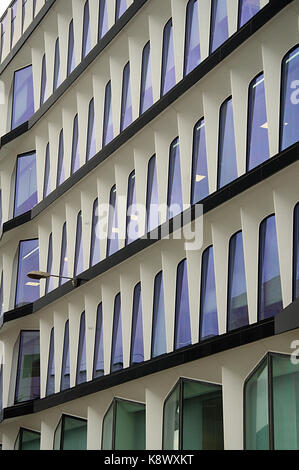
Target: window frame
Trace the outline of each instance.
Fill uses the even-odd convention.
[[[21,426],[18,433],[14,443],[14,450],[20,451],[21,450],[23,434],[24,431],[29,432],[33,434],[39,435],[40,439],[41,438],[41,434],[40,432],[31,430],[32,429],[25,428]],[[18,440],[19,438],[18,447],[17,449],[15,448]]]
[[[31,116],[34,114],[34,93],[33,72],[33,67],[32,63],[24,66],[18,69],[14,70],[12,84],[12,89],[11,102],[12,106],[11,109],[10,126],[10,130],[13,131],[21,126],[26,122],[28,122],[28,120],[26,120],[14,127],[13,128],[14,109],[15,101],[14,103],[15,93],[15,78],[17,73],[30,67],[31,67],[32,73],[31,72],[32,80],[32,90],[33,96],[32,94],[33,102],[33,113]]]
[[[20,308],[16,305],[18,289],[19,275],[19,267],[20,255],[20,251],[21,243],[25,242],[29,241],[28,242],[36,240],[38,241],[38,250],[39,248],[39,238],[34,238],[30,239],[21,239],[18,244],[17,255],[16,277],[15,291],[14,296],[14,309]]]
[[[31,211],[38,203],[38,184],[36,179],[36,189],[37,203],[29,210],[18,215],[15,215],[16,207],[16,200],[18,180],[19,180],[18,175],[18,170],[17,172],[18,167],[18,163],[19,159],[25,157],[35,155],[35,161],[36,177],[37,175],[37,154],[36,150],[33,150],[20,154],[17,155],[15,167],[15,171],[14,192],[13,213],[13,218],[17,218]]]
[[[296,221],[299,227],[299,202],[297,202],[293,210],[293,241],[292,260],[293,258],[292,267],[292,299],[293,303],[297,298],[296,295],[296,291],[297,277],[296,279],[297,271],[297,263],[299,263],[299,248],[297,251],[296,242],[297,242],[296,235]],[[296,215],[298,211],[298,220],[296,220]]]
[[[87,419],[71,415],[65,414],[67,413],[62,413],[54,432],[53,441],[53,450],[55,450],[54,445],[55,447],[55,434],[61,422],[60,444],[60,446],[59,451],[63,451],[64,432],[65,430],[65,420],[66,418],[70,418],[78,421],[85,422],[87,426],[88,424],[88,423]]]

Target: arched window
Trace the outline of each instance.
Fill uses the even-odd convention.
[[[46,394],[47,396],[55,393],[55,371],[54,350],[54,328],[52,328],[51,331],[50,338],[49,353],[48,364],[47,375]]]
[[[105,91],[104,113],[103,132],[103,141],[102,145],[103,147],[109,143],[114,137],[113,125],[112,110],[111,88],[111,81],[109,81],[106,86]]]
[[[130,360],[130,366],[144,361],[144,355],[143,332],[142,307],[141,290],[141,283],[138,283],[134,289],[133,300],[132,323],[131,339]]]
[[[65,179],[64,160],[64,143],[63,128],[60,132],[59,139],[58,157],[57,172],[57,179],[56,186],[58,186],[63,183]]]
[[[16,380],[14,404],[20,403],[40,398],[40,331],[21,331],[18,342],[19,347],[18,350],[18,358]]]
[[[299,450],[299,415],[297,407],[299,380],[299,366],[296,362],[292,361],[290,356],[282,354],[268,353],[266,356],[252,372],[245,382],[244,389],[244,425],[245,433],[244,446],[246,450]]]
[[[294,213],[294,232],[293,251],[293,300],[296,300],[299,296],[299,203],[298,203],[295,208]]]
[[[168,210],[168,218],[170,219],[174,217],[183,211],[182,191],[181,176],[180,153],[179,142],[179,138],[176,138],[171,144],[170,148],[169,161],[169,167],[168,190],[167,204]]]
[[[174,55],[173,30],[172,17],[164,27],[163,36],[162,64],[161,87],[161,97],[165,95],[176,83],[176,81]]]
[[[284,57],[282,64],[282,91],[280,127],[280,149],[281,151],[285,149],[298,141],[298,135],[299,109],[298,98],[299,94],[298,89],[299,63],[299,47],[298,45]]]
[[[234,123],[232,99],[231,97],[221,105],[220,112],[219,132],[218,155],[218,190],[238,177],[237,170],[235,140]]]
[[[29,120],[34,113],[34,101],[33,84],[32,65],[28,66],[14,72],[13,90],[12,111],[12,115],[11,128],[12,130],[16,128],[25,122]]]
[[[102,303],[98,304],[97,315],[96,325],[95,344],[94,356],[93,373],[93,379],[104,375],[104,343],[103,332],[103,318]]]
[[[150,41],[148,41],[143,50],[142,57],[141,83],[140,104],[140,115],[144,113],[148,109],[152,106],[153,102],[152,78],[151,60]]]
[[[126,0],[116,0],[115,20],[116,21],[123,15],[127,8]]]
[[[41,107],[44,103],[46,99],[46,90],[47,80],[46,61],[46,56],[44,53],[42,61],[41,76],[41,88],[40,101],[40,105]]]
[[[129,175],[128,186],[127,204],[126,237],[126,245],[127,245],[134,241],[138,238],[138,214],[136,200],[136,191],[135,170]]]
[[[99,40],[107,33],[108,29],[108,17],[107,4],[107,0],[100,0],[99,9],[99,19],[98,36],[98,40]]]
[[[149,161],[148,165],[147,188],[146,208],[147,220],[147,227],[146,229],[148,233],[153,230],[159,226],[159,214],[158,189],[157,177],[156,164],[156,155],[153,155]]]
[[[175,326],[174,349],[179,349],[188,345],[191,344],[191,326],[190,319],[189,296],[188,282],[187,265],[187,260],[185,259],[178,265],[177,272],[176,297],[175,314]]]
[[[269,149],[268,128],[268,123],[266,107],[265,91],[264,78],[264,74],[262,73],[255,78],[251,83],[249,87],[248,127],[247,142],[247,171],[248,171],[262,163],[270,157]]]
[[[87,420],[79,418],[65,415],[63,415],[55,431],[54,436],[54,443],[53,450],[77,450],[87,450]]]
[[[37,281],[29,281],[27,274],[32,271],[39,271],[39,240],[35,239],[29,240],[21,241],[19,245],[18,258],[17,283],[15,303],[15,308],[31,303],[38,299],[40,295],[40,283]]]
[[[53,256],[53,251],[52,232],[49,237],[48,250],[47,269],[47,273],[48,273],[52,274]],[[46,280],[45,292],[46,294],[53,290],[54,286],[53,285],[53,277],[48,277]]]
[[[95,129],[95,122],[94,117],[95,119],[94,108],[94,99],[92,98],[89,104],[88,119],[88,131],[87,136],[86,157],[86,162],[96,154],[96,150]]]
[[[53,91],[54,93],[56,89],[57,89],[61,82],[60,69],[60,55],[59,38],[56,39],[55,48],[54,68]]]
[[[80,159],[78,141],[78,136],[79,138],[78,131],[78,114],[76,114],[76,115],[73,122],[73,129],[72,146],[71,167],[71,174],[75,173],[80,167]]]
[[[132,123],[132,103],[131,96],[130,73],[130,63],[128,62],[124,68],[123,72],[122,93],[121,113],[120,132],[121,132]]]
[[[60,270],[59,275],[62,276],[59,280],[59,284],[60,286],[66,282],[66,279],[61,278],[66,276],[68,276],[68,267],[67,246],[67,234],[66,221],[63,226],[62,233],[61,253],[60,262]]]
[[[163,275],[162,271],[156,275],[154,285],[153,313],[152,326],[152,336],[151,357],[153,358],[161,355],[167,353],[166,346],[166,332],[165,317],[164,294],[163,279]]]
[[[49,142],[46,147],[45,161],[44,178],[43,196],[44,198],[48,196],[49,195],[51,191],[50,172],[50,155]]]
[[[191,199],[191,203],[195,204],[203,199],[209,195],[209,183],[208,178],[207,159],[206,146],[205,123],[203,118],[197,122],[194,128],[193,139],[192,174],[191,192],[192,194]]]
[[[111,362],[110,371],[111,373],[119,370],[123,368],[123,354],[122,331],[121,306],[121,298],[119,293],[115,298],[114,307],[113,324],[112,339],[111,358]]]
[[[74,277],[76,276],[84,270],[83,255],[82,233],[82,215],[81,211],[80,211],[77,217],[77,225],[76,236],[75,251],[74,272]]]
[[[116,185],[114,185],[110,191],[109,214],[108,227],[107,250],[107,257],[118,251],[118,227],[117,204],[117,200]]]
[[[86,328],[85,317],[85,313],[84,311],[81,315],[80,324],[79,338],[78,349],[77,366],[76,377],[76,383],[78,386],[78,384],[86,382],[87,378],[86,352]]]
[[[41,436],[39,432],[37,432],[30,430],[22,428],[21,427],[14,445],[14,450],[32,450],[30,451],[40,450],[40,442]]]
[[[185,44],[184,67],[184,75],[186,75],[192,71],[199,64],[201,60],[200,44],[199,27],[198,4],[198,0],[189,0],[187,5],[186,16],[186,23]]]
[[[92,222],[91,241],[90,262],[90,267],[91,267],[100,262],[100,231],[99,227],[98,206],[98,200],[97,198],[94,202],[93,207]]]
[[[262,0],[239,0],[239,13],[238,26],[239,28],[243,26],[246,23],[255,15],[259,12],[260,8],[260,1]]]
[[[281,311],[283,307],[282,302],[282,297],[280,273],[277,239],[275,215],[271,215],[264,220],[260,225],[259,242],[259,265],[258,288],[258,319],[261,320],[274,316]]]
[[[70,388],[70,367],[69,346],[69,320],[67,320],[65,324],[64,338],[63,351],[62,363],[61,376],[60,391],[66,390],[66,389]]]
[[[227,327],[229,331],[248,325],[249,321],[248,312],[247,291],[245,269],[242,231],[234,234],[230,240],[229,249],[228,282]]]
[[[15,192],[14,211],[14,218],[32,209],[37,203],[37,185],[36,162],[36,151],[28,153],[21,155],[19,155],[17,159],[16,172]]]
[[[74,32],[73,19],[72,19],[69,25],[68,45],[68,50],[67,69],[67,75],[71,74],[75,67],[75,61],[74,42]]]
[[[226,0],[212,0],[211,22],[210,37],[210,54],[214,52],[217,48],[227,40],[229,35],[228,31],[228,27],[227,6]]]
[[[224,450],[222,399],[222,389],[221,385],[185,379],[181,378],[170,393],[164,402],[163,419],[163,450]]]
[[[202,256],[201,279],[200,302],[200,340],[206,339],[213,336],[217,336],[219,334],[218,327],[218,320],[215,277],[214,266],[214,258],[213,247],[211,246],[204,251]]]
[[[89,0],[87,0],[84,7],[83,26],[83,30],[82,51],[82,61],[87,55],[91,49],[90,25],[89,1]]]

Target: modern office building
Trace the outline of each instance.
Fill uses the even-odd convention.
[[[0,20],[0,196],[1,204],[0,275],[0,442],[3,450],[34,449],[73,449],[104,450],[299,449],[299,227],[299,0],[14,0]]]

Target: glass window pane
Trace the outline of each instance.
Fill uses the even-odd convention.
[[[228,286],[228,309],[227,313],[228,317],[227,319],[228,331],[231,331],[249,324],[247,293],[244,258],[243,241],[242,232],[239,232],[230,239],[229,252]]]
[[[282,302],[282,297],[280,273],[280,268],[279,264],[277,240],[275,216],[273,215],[263,221],[260,226],[259,255],[259,273],[258,296],[259,300],[258,305],[258,318],[261,320],[274,316],[281,311],[283,307]]]
[[[153,316],[152,333],[152,358],[166,353],[166,336],[165,315],[164,298],[163,275],[162,271],[158,273],[155,279],[154,288]]]
[[[135,287],[134,291],[133,300],[132,324],[131,341],[130,365],[136,364],[144,361],[143,329],[142,310],[141,287],[141,283],[138,283]]]
[[[201,60],[200,46],[199,27],[198,4],[198,0],[189,0],[187,5],[186,18],[186,29],[185,46],[184,69],[184,75],[186,75],[192,71],[199,64]]]
[[[97,310],[97,317],[96,328],[95,343],[94,360],[93,375],[93,379],[104,375],[104,355],[103,332],[103,320],[102,303],[100,303]]]
[[[2,61],[2,57],[5,40],[6,34],[5,36],[6,31],[7,21],[7,13],[3,18],[1,24],[1,36],[0,53],[0,61]]]
[[[17,0],[11,5],[11,41],[10,48],[12,48],[14,40],[14,35],[16,27],[16,23],[17,7],[18,3]]]
[[[41,89],[40,102],[40,106],[42,106],[46,99],[46,91],[47,79],[46,62],[46,58],[45,53],[42,60],[41,85]]]
[[[293,300],[297,299],[299,296],[299,204],[297,204],[294,211],[294,231],[293,254]]]
[[[35,432],[23,429],[21,432],[21,440],[19,450],[40,450],[40,434]]]
[[[91,267],[100,262],[100,229],[99,225],[98,208],[98,199],[94,200],[93,209],[92,221],[91,242],[90,263],[90,267]]]
[[[107,250],[107,257],[118,251],[118,219],[117,215],[116,186],[114,185],[111,190],[110,194],[109,213],[108,229]]]
[[[63,183],[65,179],[64,160],[64,143],[63,128],[60,132],[59,139],[58,159],[57,172],[57,179],[56,186],[58,186]]]
[[[138,403],[116,400],[116,414],[115,437],[115,450],[145,450],[145,405]]]
[[[68,54],[67,71],[67,75],[69,75],[71,74],[75,67],[75,62],[74,43],[74,33],[73,20],[70,21],[69,28],[68,47]]]
[[[175,349],[181,348],[191,344],[191,328],[190,319],[189,296],[188,282],[187,267],[187,261],[183,260],[178,266],[177,273],[176,297],[175,318]]]
[[[239,27],[241,27],[255,15],[257,14],[260,9],[260,0],[239,0]]]
[[[47,375],[46,394],[47,396],[55,393],[55,372],[54,351],[54,328],[52,328],[51,331],[50,338],[49,353],[48,366]]]
[[[129,61],[125,67],[123,73],[122,95],[121,112],[121,117],[120,132],[121,132],[132,123],[132,103],[131,96],[130,73],[130,66]]]
[[[35,399],[40,397],[40,336],[39,331],[24,331],[20,333],[19,353],[15,395],[15,404]]]
[[[53,93],[57,89],[61,82],[60,69],[60,55],[59,38],[57,38],[55,45],[55,49],[54,68],[54,72],[53,89]]]
[[[219,143],[218,150],[218,190],[238,177],[237,171],[235,142],[234,123],[233,113],[232,98],[228,98],[222,105],[220,109]]]
[[[14,73],[13,97],[12,116],[12,130],[25,122],[29,120],[34,113],[34,100],[33,87],[32,64]]]
[[[210,53],[212,53],[222,44],[227,40],[229,35],[228,32],[228,28],[227,5],[226,0],[212,0],[211,26],[210,37]]]
[[[127,207],[126,233],[126,245],[127,245],[138,239],[138,213],[136,199],[136,191],[135,170],[129,176],[128,184]]]
[[[299,61],[299,45],[285,57],[283,61],[282,72],[282,92],[281,115],[281,141],[280,150],[283,150],[288,147],[297,142],[299,134],[298,129],[299,114],[298,91]]]
[[[180,155],[179,139],[177,137],[172,143],[170,147],[169,164],[168,194],[167,204],[168,206],[168,218],[170,219],[174,217],[183,211],[182,192],[181,174]]]
[[[79,138],[78,131],[78,115],[76,115],[73,122],[73,131],[72,146],[71,167],[71,174],[75,173],[80,167],[80,158],[78,142],[78,136]]]
[[[214,267],[214,260],[213,247],[210,247],[206,250],[205,250],[202,256],[201,282],[200,315],[200,339],[202,340],[219,334],[218,327],[218,319],[216,295],[216,289]]]
[[[76,241],[75,248],[75,254],[74,273],[74,277],[83,272],[84,268],[83,258],[83,254],[82,233],[82,215],[80,210],[77,219]]]
[[[49,237],[48,250],[47,270],[47,273],[54,274],[52,273],[53,259],[53,249],[52,232]],[[46,285],[45,292],[46,294],[53,290],[54,286],[53,279],[53,277],[48,277],[46,280]]]
[[[120,294],[118,294],[115,299],[114,308],[113,330],[112,335],[111,363],[110,373],[119,370],[123,368],[123,355],[122,334],[122,330],[121,307],[121,301]]]
[[[250,170],[262,163],[269,158],[270,155],[269,151],[268,128],[268,122],[266,108],[265,90],[264,81],[264,74],[261,74],[251,82],[249,89],[249,103],[248,126],[247,158],[247,170]]]
[[[158,190],[157,176],[156,165],[156,157],[155,155],[149,160],[148,167],[147,196],[146,200],[147,222],[147,233],[153,230],[159,226],[159,213]]]
[[[90,25],[90,20],[89,5],[89,1],[87,0],[84,7],[83,28],[83,32],[82,53],[82,61],[87,55],[91,50],[91,46]]]
[[[173,32],[172,20],[171,18],[165,26],[163,34],[163,40],[162,63],[162,67],[161,90],[161,97],[165,95],[176,83],[176,81],[174,55]]]
[[[60,260],[60,270],[59,274],[60,276],[59,282],[59,286],[67,282],[67,280],[60,277],[66,277],[68,276],[68,267],[67,246],[67,238],[66,223],[64,223],[62,233],[61,255]]]
[[[61,450],[61,441],[62,423],[62,417],[57,427],[54,434],[54,441],[53,450]]]
[[[193,143],[193,148],[192,171],[192,199],[191,203],[195,204],[203,199],[209,195],[209,185],[207,165],[206,141],[205,128],[205,122],[203,118],[194,126]]]
[[[127,8],[126,1],[127,0],[116,0],[116,6],[115,21],[116,21],[123,15]]]
[[[102,450],[113,450],[114,445],[113,444],[113,428],[114,408],[114,404],[112,404],[109,409],[105,416],[104,416],[102,428]]]
[[[27,274],[32,271],[39,271],[39,244],[38,239],[33,239],[20,242],[19,247],[18,272],[17,273],[17,283],[15,307],[20,307],[26,304],[31,303],[38,299],[40,295],[40,285],[39,281],[33,281],[28,278]]]
[[[62,450],[87,450],[87,421],[82,419],[74,418],[67,416],[63,416],[64,421],[62,441]]]
[[[49,195],[51,191],[50,172],[50,153],[49,144],[48,142],[46,149],[45,161],[44,180],[43,196],[44,198],[48,196]]]
[[[80,384],[81,383],[86,382],[87,375],[86,356],[86,333],[85,316],[85,312],[83,312],[81,316],[80,323],[79,341],[78,348],[77,369],[76,380],[76,384]]]
[[[112,112],[111,88],[111,81],[109,81],[106,86],[105,92],[104,113],[103,134],[103,147],[109,143],[114,137],[113,125]]]
[[[107,0],[100,0],[99,11],[99,24],[98,37],[99,41],[107,32],[108,30],[108,17],[107,4]]]
[[[149,41],[145,46],[143,50],[142,57],[142,61],[141,84],[140,107],[140,114],[144,113],[148,109],[152,106],[153,102],[152,78],[151,60],[150,45]]]
[[[22,155],[19,155],[17,159],[16,176],[15,197],[14,214],[14,218],[32,209],[37,203],[37,185],[36,162],[36,153],[34,152]]]
[[[87,145],[86,150],[86,162],[96,154],[96,148],[95,131],[94,110],[94,99],[92,98],[89,104],[88,121]]]
[[[64,338],[63,353],[62,363],[61,378],[60,390],[62,391],[66,389],[70,388],[70,368],[69,347],[69,320],[67,320],[65,326]]]
[[[164,405],[163,424],[163,450],[179,450],[180,448],[180,389],[180,383],[175,388],[171,394],[166,400]]]

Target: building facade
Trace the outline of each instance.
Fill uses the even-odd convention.
[[[297,356],[299,345],[299,49],[298,37],[299,0],[14,0],[0,21],[1,28],[0,49],[0,174],[1,180],[0,299],[0,442],[3,450],[34,449],[130,450],[299,449],[299,366]],[[44,279],[28,278],[31,271],[45,272]]]

